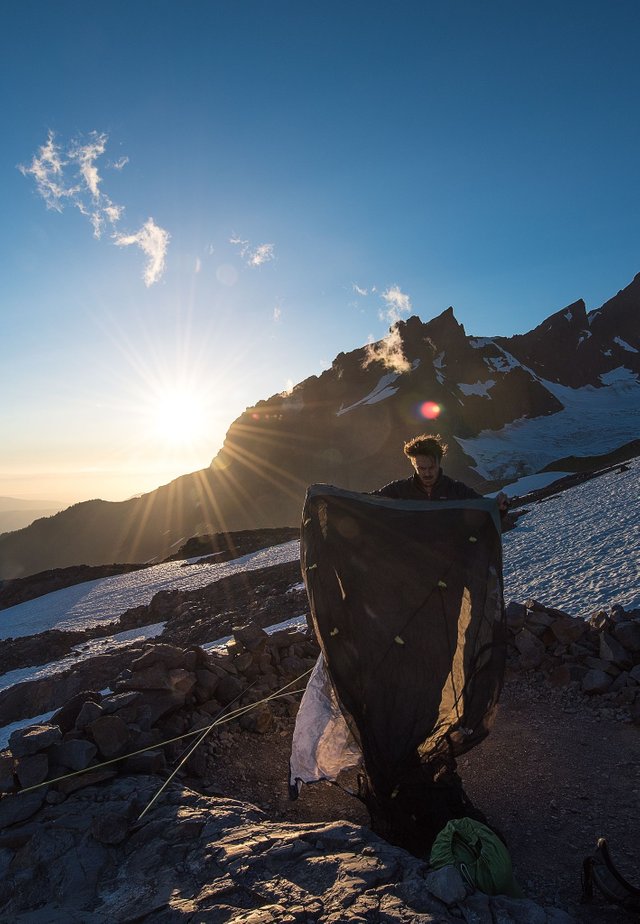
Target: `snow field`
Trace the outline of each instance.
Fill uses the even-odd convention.
[[[619,603],[627,609],[640,608],[640,460],[635,460],[624,473],[616,469],[529,507],[529,512],[519,519],[517,527],[503,536],[505,599],[523,601],[530,597],[584,618],[600,609]]]

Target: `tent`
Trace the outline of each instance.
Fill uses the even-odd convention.
[[[312,485],[308,490],[303,511],[301,559],[314,627],[322,652],[299,711],[292,753],[290,780],[294,795],[302,782],[336,778],[341,769],[362,760],[361,795],[370,810],[374,831],[418,853],[427,852],[434,837],[450,818],[468,816],[486,820],[467,799],[456,771],[456,758],[480,742],[489,732],[502,685],[506,646],[506,634],[502,588],[501,531],[496,501],[481,499],[448,502],[402,501],[345,491],[329,485]]]

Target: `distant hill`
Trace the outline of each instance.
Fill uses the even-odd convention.
[[[439,432],[449,444],[446,471],[483,492],[551,466],[560,458],[600,456],[640,438],[640,275],[632,283],[597,310],[587,313],[582,300],[554,313],[529,333],[506,338],[468,336],[450,308],[426,323],[416,316],[394,325],[384,340],[336,357],[331,368],[296,385],[290,393],[275,395],[246,410],[230,427],[223,446],[209,468],[183,476],[147,494],[123,502],[87,501],[0,538],[0,577],[9,578],[72,565],[154,561],[172,555],[190,536],[272,526],[297,526],[307,484],[324,481],[363,492],[410,473],[401,451],[403,441],[421,431]],[[436,405],[437,419],[425,417]]]
[[[58,502],[45,500],[27,500],[8,497],[0,497],[0,533],[21,529],[27,526],[36,519],[47,516],[51,516],[63,509],[65,505]]]

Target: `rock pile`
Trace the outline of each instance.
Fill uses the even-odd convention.
[[[640,611],[626,611],[617,604],[608,611],[598,611],[587,622],[532,599],[524,603],[510,602],[506,610],[509,633],[509,666],[512,671],[538,671],[555,687],[572,686],[590,697],[598,697],[605,709],[617,710],[617,718],[628,718],[640,726]]]
[[[243,729],[259,733],[270,730],[277,714],[298,708],[294,690],[303,688],[307,679],[291,684],[311,669],[317,656],[317,645],[307,633],[285,630],[269,635],[257,626],[236,630],[224,653],[208,652],[198,647],[186,649],[163,643],[151,645],[115,679],[107,696],[93,690],[76,694],[47,723],[13,731],[8,748],[0,757],[0,792],[7,794],[37,786],[37,790],[0,800],[0,828],[29,818],[45,800],[56,803],[77,789],[114,776],[118,772],[160,773],[191,741],[180,736],[207,727],[229,708],[253,707],[237,719]],[[206,771],[207,747],[197,750],[187,765],[190,775],[202,776]],[[290,693],[273,701],[263,702],[270,694],[291,683]],[[49,786],[40,784],[61,777],[66,778]],[[111,765],[91,770],[109,760]]]
[[[47,920],[143,920],[173,920],[188,912],[208,921],[275,922],[362,920],[512,922],[519,924],[565,924],[571,919],[557,908],[470,892],[452,867],[436,873],[404,851],[384,843],[367,829],[347,822],[297,825],[271,819],[256,807],[226,798],[213,798],[206,786],[226,749],[227,726],[217,725],[184,765],[190,777],[203,780],[204,794],[175,785],[152,813],[137,821],[140,812],[196,737],[187,735],[209,726],[222,714],[253,707],[233,720],[236,729],[262,735],[296,713],[301,690],[318,654],[318,645],[308,632],[285,630],[269,635],[256,624],[234,628],[232,640],[220,651],[160,642],[147,645],[111,683],[108,695],[91,689],[73,695],[48,723],[14,731],[0,761],[0,914],[16,916],[46,907]],[[577,690],[609,715],[640,723],[640,612],[626,612],[619,606],[597,613],[587,622],[533,600],[508,605],[508,674],[545,679],[556,687]],[[294,681],[286,695],[270,700],[269,695]]]
[[[210,725],[225,710],[254,706],[236,720],[244,730],[263,733],[271,730],[277,714],[295,714],[298,700],[292,690],[304,688],[306,677],[281,699],[263,702],[270,694],[309,671],[318,655],[318,645],[308,632],[285,630],[269,635],[256,625],[236,629],[224,652],[208,652],[196,646],[187,649],[161,642],[149,646],[112,682],[110,695],[103,695],[94,690],[77,693],[44,725],[14,731],[9,742],[9,750],[0,755],[0,794],[41,786],[26,799],[0,799],[0,827],[30,816],[46,798],[54,802],[81,787],[122,772],[161,772],[191,741],[180,737]],[[580,690],[613,716],[640,724],[640,612],[627,612],[620,606],[596,613],[588,622],[530,599],[524,603],[511,602],[506,608],[509,634],[508,669],[511,673],[534,672],[556,686]],[[187,767],[192,775],[205,777],[209,749],[215,747],[215,729],[209,743],[190,757]],[[40,784],[71,773],[76,775],[47,787]],[[107,761],[112,761],[108,768],[91,769]],[[160,744],[171,739],[180,739],[166,746]]]

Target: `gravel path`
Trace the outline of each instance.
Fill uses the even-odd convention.
[[[556,690],[545,683],[517,677],[506,684],[492,734],[478,747],[460,760],[459,769],[467,793],[504,835],[508,843],[516,876],[528,896],[543,905],[555,905],[568,911],[582,924],[632,924],[633,919],[599,899],[587,906],[581,905],[581,868],[583,858],[594,850],[598,836],[606,836],[615,862],[632,883],[640,882],[640,839],[636,825],[640,812],[640,728],[619,722],[572,690]],[[306,786],[297,802],[289,802],[286,785],[293,719],[281,720],[277,729],[265,736],[236,732],[227,736],[214,762],[212,789],[260,805],[275,819],[304,822],[346,819],[367,825],[369,816],[359,802],[328,783]],[[355,778],[345,777],[345,785],[355,785]]]
[[[615,864],[631,883],[640,885],[640,837],[638,831],[640,804],[640,728],[614,720],[606,709],[591,703],[580,694],[567,689],[555,690],[545,683],[516,679],[505,686],[493,732],[478,748],[461,759],[459,768],[468,793],[503,833],[508,842],[516,874],[529,897],[542,903],[551,902],[567,909],[585,924],[620,924],[627,919],[622,912],[599,902],[588,906],[580,905],[582,859],[594,850],[598,836],[606,836]]]

